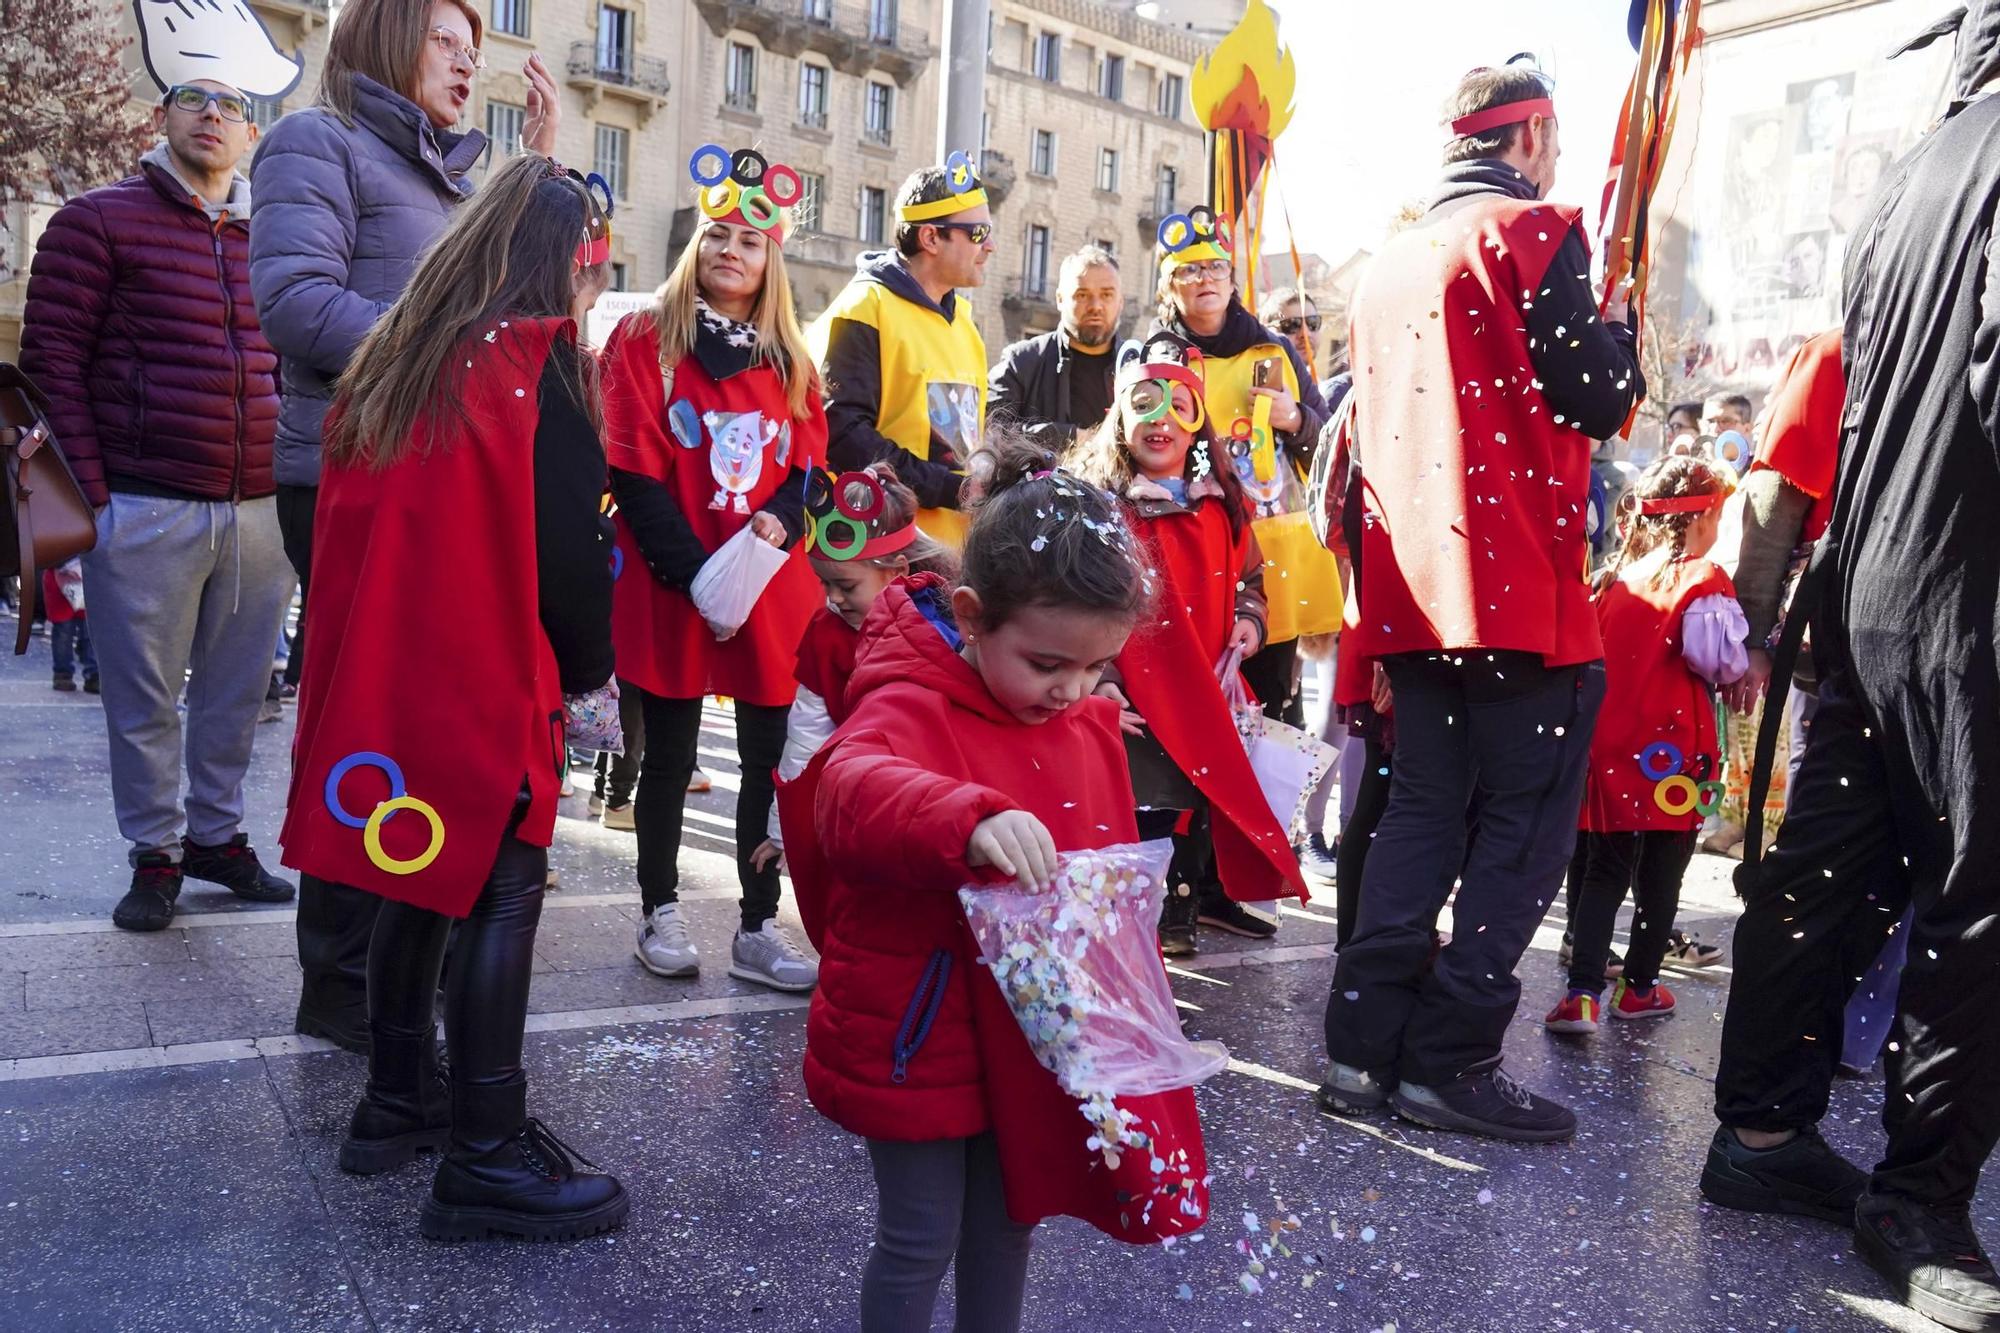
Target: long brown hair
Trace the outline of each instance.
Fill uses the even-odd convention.
[[[346,0],[331,31],[316,100],[351,127],[356,119],[353,74],[363,74],[404,97],[412,97],[425,44],[430,40],[432,0]],[[470,0],[450,0],[465,16],[471,28],[473,47],[479,48],[483,41],[483,19]]]
[[[567,175],[557,174],[548,158],[525,152],[510,159],[472,199],[456,208],[445,232],[420,264],[404,293],[369,333],[344,373],[322,442],[329,461],[384,469],[402,458],[452,416],[466,420],[459,390],[467,362],[463,342],[504,317],[545,318],[568,315],[574,302],[577,248],[587,235],[602,228],[601,210],[587,188]],[[576,370],[572,387],[594,421],[599,419],[594,383],[584,383],[586,356],[557,363]],[[605,275],[601,264],[583,272],[586,281],[601,281]]]
[[[1623,541],[1599,578],[1607,588],[1625,566],[1665,546],[1667,561],[1651,576],[1656,580],[1668,565],[1685,558],[1687,531],[1709,511],[1703,510],[1651,515],[1640,512],[1640,501],[1714,495],[1717,505],[1728,495],[1729,485],[1718,465],[1709,460],[1689,455],[1668,455],[1653,462],[1621,501]]]
[[[1114,394],[1113,404],[1100,428],[1087,434],[1079,434],[1064,455],[1063,467],[1122,500],[1136,473],[1130,451],[1123,412],[1122,394]],[[1198,479],[1200,453],[1205,450],[1210,472],[1222,490],[1232,535],[1240,535],[1251,507],[1229,451],[1215,438],[1212,421],[1205,416],[1191,443],[1183,468],[1183,477],[1190,485]]]
[[[750,317],[759,337],[751,362],[770,366],[785,379],[789,409],[794,422],[805,420],[811,399],[820,392],[817,369],[800,327],[781,247],[766,234],[766,262],[760,291]],[[662,367],[674,365],[692,354],[697,324],[695,299],[699,293],[698,270],[700,245],[711,227],[732,225],[704,218],[689,239],[665,282],[657,289],[651,313],[658,335]]]

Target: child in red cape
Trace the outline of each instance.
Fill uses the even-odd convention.
[[[1247,938],[1269,938],[1275,925],[1238,904],[1307,894],[1290,841],[1262,794],[1217,677],[1218,662],[1232,653],[1240,663],[1261,648],[1264,632],[1263,559],[1249,521],[1249,506],[1234,467],[1220,457],[1203,406],[1199,351],[1165,332],[1122,352],[1113,408],[1100,432],[1077,443],[1070,456],[1078,474],[1120,497],[1160,584],[1155,613],[1131,640],[1098,692],[1122,706],[1142,837],[1177,835],[1172,887],[1160,929],[1163,950],[1171,956],[1194,953],[1196,919]]]
[[[1567,996],[1544,1018],[1548,1030],[1567,1034],[1595,1032],[1615,916],[1629,889],[1636,899],[1631,941],[1610,1011],[1624,1019],[1657,1018],[1673,1012],[1675,997],[1657,981],[1700,823],[1722,798],[1713,688],[1739,679],[1747,669],[1747,623],[1728,574],[1705,557],[1714,544],[1728,487],[1716,465],[1699,457],[1669,456],[1653,464],[1634,487],[1624,544],[1603,577],[1595,606],[1606,650],[1606,693],[1593,738],[1580,826],[1587,834],[1586,866],[1577,900]]]
[[[848,713],[846,694],[863,620],[883,592],[900,577],[928,571],[955,582],[957,557],[917,527],[918,499],[886,463],[876,463],[861,472],[846,473],[817,488],[808,505],[807,558],[827,601],[809,623],[796,656],[797,691],[788,717],[785,748],[776,770],[779,784],[795,781]],[[767,841],[754,853],[753,862],[760,868],[783,855],[784,841],[778,807],[774,804],[769,818]],[[862,520],[850,517],[856,513],[873,515]],[[836,515],[843,521],[827,524]]]
[[[1136,1244],[1198,1228],[1206,1210],[1205,1165],[1192,1090],[1119,1099],[1176,1169],[1155,1173],[1145,1152],[1127,1152],[1115,1171],[1085,1146],[1090,1130],[1074,1098],[1035,1059],[1000,989],[983,966],[955,891],[964,884],[1015,879],[1032,891],[1050,884],[1062,851],[1130,843],[1136,836],[1117,707],[1091,692],[1147,605],[1143,561],[1109,497],[1059,472],[1047,452],[1025,444],[1002,449],[966,540],[962,587],[926,574],[892,585],[867,614],[847,697],[853,712],[780,800],[796,891],[823,969],[809,1018],[804,1079],[815,1107],[844,1128],[867,1138],[880,1198],[877,1230],[862,1281],[862,1328],[927,1327],[941,1277],[955,1259],[961,1327],[1017,1328],[1033,1224],[1055,1214],[1076,1216]]]

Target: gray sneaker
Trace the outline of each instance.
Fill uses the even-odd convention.
[[[1390,1098],[1396,1113],[1404,1119],[1433,1128],[1517,1142],[1541,1142],[1563,1140],[1574,1136],[1576,1117],[1566,1107],[1539,1096],[1517,1082],[1500,1067],[1500,1057],[1494,1057],[1473,1067],[1450,1082],[1430,1088],[1403,1081]]]
[[[728,976],[789,992],[809,991],[817,984],[818,964],[805,955],[776,921],[766,921],[757,932],[738,931],[733,939]]]
[[[1335,1114],[1369,1113],[1384,1109],[1388,1105],[1395,1081],[1379,1079],[1368,1071],[1334,1062],[1329,1064],[1322,1084],[1315,1095],[1322,1109]]]
[[[634,953],[645,968],[656,975],[671,978],[692,977],[698,972],[698,953],[691,940],[678,903],[669,903],[653,910],[639,928]]]

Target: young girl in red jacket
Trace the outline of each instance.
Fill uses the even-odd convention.
[[[1234,466],[1221,454],[1205,417],[1199,351],[1169,332],[1122,351],[1112,410],[1102,429],[1073,448],[1070,462],[1079,475],[1117,495],[1162,584],[1156,621],[1135,635],[1098,692],[1125,708],[1126,740],[1142,837],[1175,836],[1176,856],[1160,939],[1167,955],[1194,954],[1196,921],[1251,938],[1269,938],[1277,928],[1238,904],[1303,893],[1296,858],[1255,782],[1217,677],[1217,664],[1232,652],[1244,660],[1259,650],[1264,632],[1263,558],[1251,528],[1249,505]]]
[[[788,718],[786,744],[776,772],[779,783],[794,781],[847,715],[846,688],[853,671],[860,628],[868,611],[895,580],[917,573],[933,573],[955,582],[958,568],[956,556],[917,527],[918,499],[886,463],[876,463],[861,472],[819,477],[808,503],[807,558],[827,601],[808,625],[798,650],[795,671],[797,689]],[[761,867],[784,854],[781,821],[775,802],[768,822],[768,839],[752,858]]]
[[[1035,1060],[1000,990],[982,965],[956,893],[963,884],[1013,879],[1034,892],[1052,884],[1059,853],[1131,842],[1136,836],[1117,706],[1091,693],[1149,603],[1143,559],[1110,498],[1052,466],[1054,458],[1030,444],[1002,448],[966,539],[960,587],[927,574],[893,584],[867,612],[847,693],[851,713],[800,779],[781,792],[789,858],[807,928],[823,959],[809,1018],[804,1080],[816,1108],[867,1142],[879,1190],[878,1226],[862,1278],[863,1330],[928,1329],[940,1279],[955,1262],[958,1329],[1013,1330],[1020,1325],[1032,1225],[1050,1214],[1078,1215],[1112,1234],[1138,1240],[1139,1210],[1091,1149],[1078,1105]],[[1190,1090],[1119,1101],[1187,1134],[1193,1189],[1204,1171]],[[1162,1208],[1150,1221],[1152,1239],[1164,1233],[1176,1210]]]
[[[1567,995],[1544,1019],[1551,1032],[1588,1033],[1597,1029],[1607,956],[1618,910],[1629,890],[1636,900],[1630,943],[1609,1011],[1620,1019],[1649,1019],[1672,1013],[1675,997],[1657,980],[1700,824],[1723,797],[1713,691],[1742,677],[1747,665],[1747,624],[1728,574],[1705,558],[1715,541],[1728,485],[1716,464],[1696,457],[1670,456],[1655,463],[1635,485],[1623,546],[1602,578],[1595,607],[1605,647],[1607,690],[1592,742],[1588,780],[1580,824],[1587,837],[1586,867],[1571,929],[1574,940]]]

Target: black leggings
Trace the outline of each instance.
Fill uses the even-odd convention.
[[[631,803],[645,746],[642,691],[628,682],[620,681],[619,716],[623,747],[623,753],[599,752],[594,765],[594,795],[610,807],[621,808]]]
[[[696,764],[703,699],[666,699],[631,686],[642,702],[645,738],[636,805],[637,875],[645,911],[678,901],[678,867],[688,783]],[[741,775],[735,815],[736,854],[743,931],[754,932],[777,915],[781,889],[775,861],[760,872],[750,867],[750,856],[768,837],[768,821],[775,794],[774,773],[782,757],[790,706],[760,706],[737,700],[734,704]]]
[[[1244,679],[1258,699],[1266,716],[1302,729],[1305,725],[1304,707],[1298,679],[1298,642],[1297,638],[1270,645],[1244,660],[1241,669]]]
[[[445,1034],[454,1083],[493,1086],[519,1081],[535,939],[547,873],[547,849],[521,842],[510,829],[504,836],[488,878],[468,917],[460,923],[441,913],[393,901],[381,903],[368,949],[367,984],[371,1028],[379,1038],[430,1039],[433,1025],[434,999],[447,942],[452,942],[452,965],[445,979]]]
[[[1667,831],[1588,833],[1586,865],[1571,917],[1572,953],[1568,984],[1571,989],[1599,993],[1603,989],[1605,968],[1617,914],[1629,890],[1634,897],[1635,913],[1623,975],[1630,984],[1649,987],[1657,980],[1677,911],[1682,879],[1694,853],[1697,829]]]

